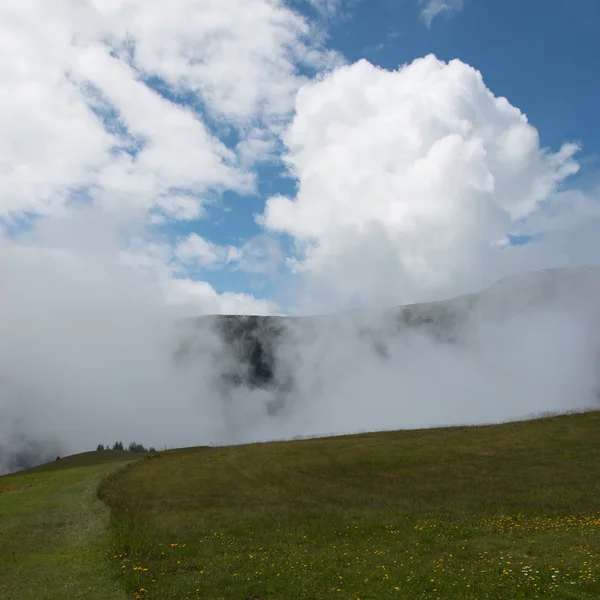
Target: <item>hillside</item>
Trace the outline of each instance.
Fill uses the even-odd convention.
[[[597,499],[600,492],[600,412],[492,426],[389,432],[222,448],[186,449],[158,456],[105,479],[99,494],[111,507],[113,571],[132,597],[278,600],[343,598],[348,599],[435,599],[598,598],[600,594],[600,516]]]
[[[16,474],[0,477],[0,599],[5,600],[62,600],[66,598],[85,598],[91,600],[123,600],[127,597],[110,572],[107,559],[109,511],[96,497],[96,490],[100,481],[109,473],[141,457],[127,452],[97,452],[68,457]]]
[[[0,597],[4,600],[82,598],[115,599],[129,598],[230,600],[359,599],[437,600],[592,599],[600,598],[600,516],[597,499],[600,492],[600,411],[489,426],[398,431],[227,447],[189,448],[159,453],[133,463],[113,452],[88,453],[55,461],[30,472],[0,477]]]
[[[146,454],[138,454],[133,452],[125,451],[104,450],[102,451],[93,451],[81,453],[53,460],[49,462],[8,474],[7,476],[24,475],[43,473],[73,468],[78,468],[102,465],[109,463],[122,463],[143,458]]]

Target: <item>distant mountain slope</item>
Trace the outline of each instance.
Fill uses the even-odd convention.
[[[202,348],[196,342],[209,330],[216,333],[229,359],[215,363],[215,370],[220,372],[221,389],[227,392],[242,386],[269,391],[273,395],[266,404],[267,414],[276,414],[285,404],[285,398],[293,391],[297,374],[291,363],[295,348],[312,344],[318,346],[326,337],[332,345],[337,335],[342,339],[345,331],[352,330],[356,337],[371,347],[373,354],[383,360],[390,359],[390,343],[406,334],[416,334],[444,345],[463,344],[479,327],[493,325],[500,326],[517,318],[530,320],[549,311],[589,318],[591,328],[596,327],[600,294],[600,266],[561,268],[522,273],[505,277],[484,291],[440,301],[392,307],[384,310],[354,310],[339,314],[301,317],[245,316],[232,315],[200,317],[186,322],[184,336],[177,353],[178,360],[188,362]]]

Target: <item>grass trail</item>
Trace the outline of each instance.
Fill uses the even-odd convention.
[[[81,467],[73,466],[93,462],[101,458],[90,453],[66,460],[60,469],[61,460],[28,473],[0,477],[0,599],[5,600],[46,600],[80,598],[104,600],[124,600],[125,593],[111,573],[107,559],[107,526],[109,518],[107,507],[97,499],[97,486],[101,479],[124,464],[123,460],[132,459],[128,454],[106,454],[103,459],[112,462]]]
[[[364,600],[401,599],[461,600],[558,598],[598,600],[600,590],[600,413],[586,413],[496,426],[379,433],[321,439],[169,452],[105,479],[100,493],[112,508],[111,528],[114,570],[128,594],[136,598],[158,599],[201,598],[207,600],[319,600],[323,599]]]

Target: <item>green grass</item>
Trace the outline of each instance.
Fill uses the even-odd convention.
[[[83,598],[106,600],[132,598],[194,598],[235,600],[352,599],[506,599],[533,598],[598,599],[600,588],[600,412],[492,426],[381,433],[223,448],[198,448],[158,453],[151,460],[126,452],[91,452],[64,458],[22,473],[0,478],[0,596],[1,600]]]
[[[146,454],[140,454],[124,451],[105,450],[103,451],[93,451],[67,456],[54,461],[33,467],[13,473],[7,476],[21,476],[27,474],[39,473],[78,467],[83,467],[113,463],[122,463],[133,460],[137,460],[146,456]]]
[[[109,517],[107,507],[97,499],[98,482],[109,473],[138,457],[126,452],[83,453],[9,476],[0,477],[0,599],[5,600],[45,600],[79,598],[106,600],[120,600],[127,597],[112,573],[107,558],[108,537],[107,528]]]
[[[300,599],[434,599],[600,598],[600,412],[492,426],[381,433],[223,448],[181,450],[140,462],[105,479],[98,492],[111,508],[110,536],[113,571],[130,597],[281,600]]]

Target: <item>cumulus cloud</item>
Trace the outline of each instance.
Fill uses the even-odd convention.
[[[287,147],[286,162],[299,183],[296,197],[277,196],[268,199],[261,221],[269,230],[287,233],[296,241],[295,268],[311,282],[310,296],[322,292],[324,302],[345,303],[351,298],[365,305],[414,302],[481,288],[514,267],[518,260],[522,269],[540,267],[539,256],[530,249],[503,249],[501,241],[516,228],[521,227],[545,205],[559,202],[562,183],[579,169],[576,144],[565,143],[556,153],[541,147],[536,129],[506,98],[493,96],[478,71],[458,60],[446,63],[431,55],[390,72],[363,61],[339,69],[303,87],[297,97],[295,115],[283,138]]]
[[[305,18],[279,1],[254,0],[248,1],[176,0],[167,9],[158,1],[73,2],[62,0],[51,4],[35,0],[24,2],[11,1],[2,5],[1,48],[4,56],[15,57],[0,67],[4,83],[1,107],[0,181],[5,192],[0,209],[3,216],[20,212],[46,214],[67,201],[74,190],[87,190],[96,200],[123,209],[135,205],[160,208],[171,218],[196,218],[210,189],[251,190],[255,181],[245,166],[268,155],[273,142],[272,134],[293,107],[294,93],[306,77],[298,69],[321,69],[340,62],[335,53],[321,49],[318,33]],[[240,148],[240,158],[211,131],[197,111],[198,106],[215,119],[225,119],[231,126],[240,127],[246,139]]]
[[[427,27],[431,27],[433,20],[438,16],[455,12],[460,12],[464,6],[464,0],[419,0],[419,4],[422,8],[420,13],[422,19],[427,26]]]

